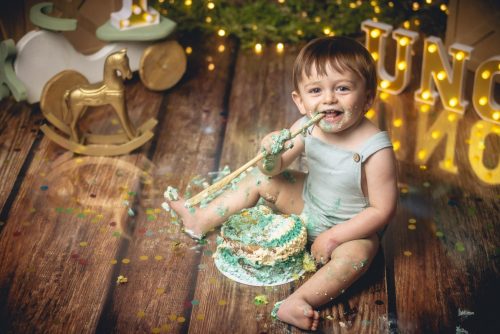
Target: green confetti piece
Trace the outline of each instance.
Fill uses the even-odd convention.
[[[456,242],[455,247],[456,250],[460,252],[464,252],[465,250],[464,244],[461,242]]]
[[[442,231],[438,231],[434,234],[439,238],[440,238],[444,237],[444,233]]]
[[[152,221],[156,220],[156,216],[154,215],[147,215],[147,221]]]
[[[55,211],[58,213],[63,213],[64,212],[64,208],[55,208]]]
[[[114,231],[112,234],[113,237],[120,237],[121,235],[122,234],[118,231]]]
[[[135,216],[135,212],[130,208],[128,210],[128,215],[131,216]]]
[[[86,217],[87,216],[83,213],[79,213],[77,216],[77,217],[82,219]]]
[[[268,297],[265,295],[256,295],[254,299],[254,304],[258,306],[262,305],[266,305],[270,302],[268,302]]]
[[[131,191],[127,193],[129,194],[127,195],[132,196],[136,196],[136,192],[132,191]]]

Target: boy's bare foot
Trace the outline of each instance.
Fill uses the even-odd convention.
[[[194,208],[192,209],[185,207],[186,200],[179,196],[179,200],[171,200],[165,199],[168,203],[172,210],[174,210],[179,217],[184,227],[184,231],[190,236],[195,239],[201,239],[206,232],[202,228],[201,224],[199,224],[195,214]]]
[[[277,313],[277,317],[282,321],[290,324],[304,330],[310,330],[314,331],[317,330],[319,323],[319,312],[312,309],[312,308],[305,300],[298,298],[286,298],[281,305]]]

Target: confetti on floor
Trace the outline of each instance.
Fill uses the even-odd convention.
[[[254,304],[259,306],[262,305],[267,305],[269,303],[266,295],[256,295],[254,299]]]

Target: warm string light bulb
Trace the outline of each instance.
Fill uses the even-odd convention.
[[[283,53],[284,51],[284,44],[282,43],[277,43],[276,45],[276,49],[278,53]]]
[[[222,37],[226,35],[226,31],[223,29],[219,29],[217,33],[218,35],[218,36]]]
[[[255,53],[259,54],[262,53],[263,49],[263,47],[261,43],[256,43],[254,47],[254,49]]]

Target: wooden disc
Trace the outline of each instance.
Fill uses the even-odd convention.
[[[66,70],[57,74],[53,77],[45,84],[41,94],[40,105],[43,114],[47,117],[47,115],[51,114],[64,124],[67,124],[68,117],[65,117],[66,109],[64,98],[64,93],[68,90],[81,85],[85,85],[89,83],[86,77],[80,73],[72,70]]]
[[[175,85],[180,80],[186,69],[186,57],[183,47],[176,41],[171,40],[155,44],[145,49],[141,58],[139,69],[140,76],[145,86],[152,90],[159,91],[167,89]]]

